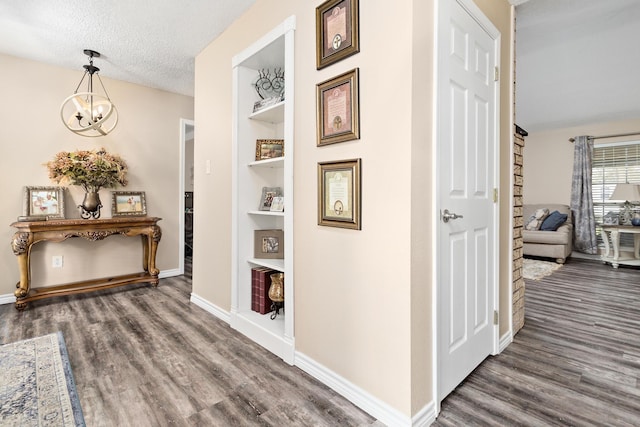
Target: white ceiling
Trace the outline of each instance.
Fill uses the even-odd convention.
[[[190,0],[185,2],[149,0],[82,1],[0,0],[0,53],[7,54],[78,70],[80,76],[87,61],[83,49],[94,49],[103,55],[94,61],[103,76],[193,96],[194,57],[256,0]],[[585,123],[640,117],[640,50],[637,45],[640,38],[640,0],[510,0],[516,7],[516,121],[523,128],[530,131],[579,125]]]
[[[0,0],[0,53],[6,54],[78,70],[80,77],[84,71],[82,66],[89,63],[82,50],[91,49],[101,53],[101,58],[94,60],[94,65],[101,69],[100,75],[173,92],[193,96],[194,57],[247,9],[256,0],[190,0],[186,1],[122,0],[107,1],[87,0],[76,1],[66,0],[45,1],[41,0]]]
[[[532,131],[583,125],[589,123],[640,118],[640,15],[640,0],[530,0],[516,6],[516,123],[528,131]]]

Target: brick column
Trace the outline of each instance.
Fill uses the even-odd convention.
[[[513,230],[513,294],[512,298],[513,304],[513,336],[524,326],[525,310],[524,302],[525,292],[525,283],[522,275],[523,261],[523,243],[522,232],[524,223],[522,194],[523,184],[523,150],[525,142],[524,138],[528,133],[516,125],[513,152],[514,150],[514,168],[513,209],[514,213]]]

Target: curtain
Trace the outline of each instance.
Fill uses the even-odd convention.
[[[581,252],[589,254],[597,254],[597,248],[596,227],[592,194],[592,163],[593,141],[586,136],[575,137],[574,156],[573,174],[571,196],[571,208],[574,218],[574,249]]]

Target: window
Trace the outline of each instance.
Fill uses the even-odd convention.
[[[592,194],[596,221],[597,225],[602,223],[604,215],[610,212],[618,213],[622,208],[622,203],[609,201],[617,183],[640,183],[640,141],[621,142],[595,145],[593,150],[592,169]],[[622,234],[621,246],[633,246],[633,239],[631,234]],[[598,229],[598,241],[601,242],[600,233]]]

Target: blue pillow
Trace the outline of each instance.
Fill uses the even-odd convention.
[[[556,210],[549,215],[543,222],[540,228],[541,231],[556,231],[561,225],[565,223],[568,217],[568,214],[563,214]]]

